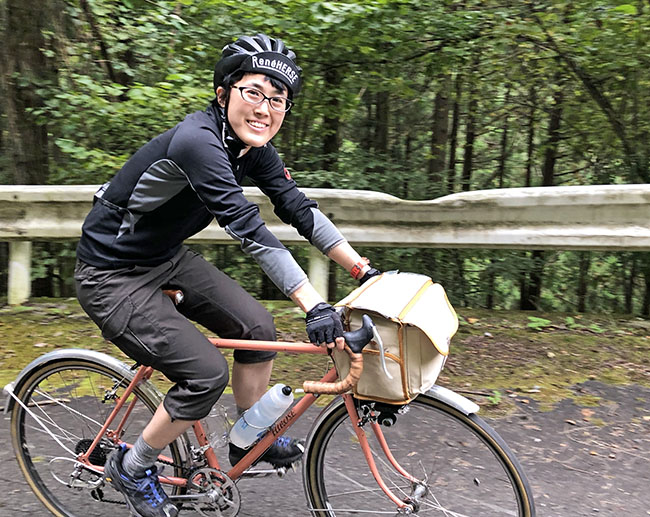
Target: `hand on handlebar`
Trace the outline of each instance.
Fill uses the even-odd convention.
[[[359,280],[359,285],[362,285],[371,278],[378,275],[382,274],[382,272],[374,267],[370,267],[370,268]]]
[[[325,344],[329,348],[337,347],[338,349],[343,350],[345,343],[343,336],[343,328],[340,316],[331,305],[323,302],[317,305],[307,312],[305,320],[306,322],[306,330],[311,343],[318,346]]]

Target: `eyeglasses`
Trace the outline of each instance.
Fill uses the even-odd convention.
[[[268,101],[271,108],[275,111],[285,113],[290,110],[294,103],[288,98],[280,96],[275,96],[269,97],[259,90],[253,87],[243,86],[232,86],[239,90],[243,100],[248,103],[256,105],[261,104],[264,100]]]

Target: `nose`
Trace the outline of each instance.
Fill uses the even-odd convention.
[[[261,103],[256,105],[255,107],[255,111],[261,113],[270,115],[270,110],[271,110],[270,106],[269,101],[268,99],[264,99]]]

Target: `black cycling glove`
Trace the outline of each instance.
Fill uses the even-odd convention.
[[[343,328],[340,316],[331,305],[323,302],[317,305],[307,312],[305,320],[307,333],[311,343],[317,345],[335,342],[335,338],[343,336]]]
[[[359,280],[359,285],[363,285],[366,281],[375,276],[382,274],[382,272],[375,268],[371,267],[370,268]]]

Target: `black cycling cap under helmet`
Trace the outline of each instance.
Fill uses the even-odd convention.
[[[296,54],[285,46],[282,40],[271,38],[261,33],[254,36],[242,36],[236,41],[225,46],[222,51],[221,59],[216,63],[213,82],[215,91],[218,86],[222,86],[226,78],[235,72],[261,73],[281,81],[288,89],[291,97],[296,96],[300,90],[302,69],[295,63]]]

